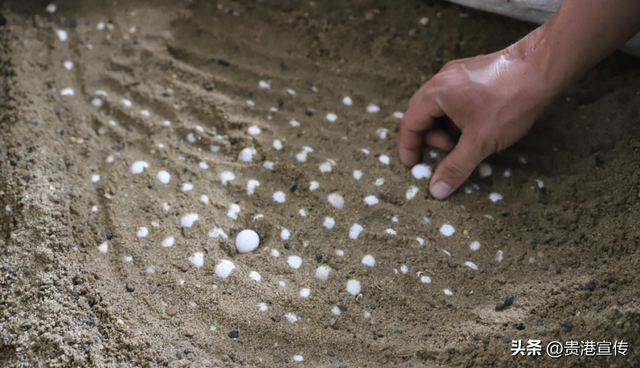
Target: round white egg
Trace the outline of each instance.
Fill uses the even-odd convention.
[[[237,249],[239,253],[246,253],[251,252],[258,248],[260,240],[258,234],[253,230],[247,229],[242,231],[237,235],[235,243]]]

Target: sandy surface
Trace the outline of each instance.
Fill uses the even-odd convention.
[[[0,139],[0,268],[0,366],[110,367],[139,366],[300,366],[487,367],[632,366],[638,362],[640,286],[637,280],[639,232],[640,70],[637,59],[616,53],[549,109],[529,136],[516,146],[488,160],[492,176],[474,175],[464,189],[445,202],[428,196],[428,179],[417,179],[397,161],[397,116],[415,89],[449,60],[498,50],[527,33],[529,25],[437,2],[407,1],[257,1],[134,1],[130,2],[60,1],[54,14],[47,13],[43,2],[10,2],[2,9]],[[511,339],[622,341],[630,342],[629,357],[511,358]],[[234,238],[244,228],[259,233],[261,247],[249,254],[236,254]],[[444,153],[426,150],[423,162],[435,168]],[[236,265],[226,279],[215,272],[222,259]],[[332,192],[344,197],[344,209],[334,208],[327,199]],[[515,303],[497,312],[496,303],[512,295]],[[255,150],[250,163],[237,160],[243,149]],[[331,267],[327,281],[315,277],[320,266]],[[189,213],[199,215],[191,228],[182,225]],[[346,289],[350,279],[360,282],[354,296]],[[299,269],[289,266],[290,255],[302,258]],[[363,227],[355,240],[349,236],[354,223]],[[456,230],[450,237],[439,231],[446,223]],[[156,177],[164,169],[171,176],[167,184]],[[373,267],[361,263],[366,254],[376,259]],[[250,179],[259,182],[252,195],[247,192]],[[365,205],[366,196],[376,196],[378,204]],[[284,193],[284,204],[273,200],[278,191]],[[504,198],[494,203],[488,197],[497,192]],[[369,104],[379,106],[380,112],[366,112]],[[253,270],[262,276],[259,282],[249,276]],[[349,95],[353,106],[342,104]]]

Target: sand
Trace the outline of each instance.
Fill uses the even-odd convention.
[[[56,12],[47,14],[46,3],[9,1],[2,10],[0,116],[0,267],[0,366],[92,367],[167,366],[227,367],[280,366],[348,367],[633,366],[639,358],[640,286],[636,279],[638,265],[640,68],[638,60],[617,52],[549,108],[525,140],[488,160],[491,176],[474,174],[460,191],[444,202],[430,198],[425,169],[418,179],[397,161],[398,116],[414,91],[449,60],[497,50],[525,35],[534,26],[442,3],[426,1],[273,1],[56,2]],[[628,357],[511,357],[511,339],[629,341]],[[253,253],[237,254],[234,237],[244,229],[256,230],[261,244]],[[434,169],[445,153],[425,149],[423,162]],[[508,296],[514,297],[512,305],[495,310]],[[364,204],[367,196],[377,197],[377,205]]]

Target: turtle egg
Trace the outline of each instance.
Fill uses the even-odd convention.
[[[237,249],[239,253],[246,253],[251,252],[256,249],[259,245],[260,240],[258,234],[253,230],[247,229],[242,231],[237,235],[235,243]]]

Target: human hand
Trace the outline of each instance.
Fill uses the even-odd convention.
[[[445,65],[440,72],[428,81],[413,95],[401,122],[399,138],[399,156],[402,164],[411,167],[420,161],[420,149],[423,143],[450,152],[437,168],[431,180],[430,189],[433,196],[438,199],[446,198],[467,179],[479,163],[490,155],[511,146],[529,131],[537,117],[552,100],[558,89],[553,83],[544,82],[536,68],[528,59],[520,54],[516,45],[496,53],[452,61]],[[434,119],[448,116],[455,126],[448,126]]]
[[[446,198],[463,183],[483,159],[512,145],[527,133],[542,110],[561,92],[575,82],[592,67],[640,31],[640,1],[632,0],[613,2],[606,0],[566,0],[550,20],[510,47],[499,52],[450,62],[415,93],[401,122],[399,142],[399,156],[402,163],[408,166],[418,164],[420,157],[420,148],[423,143],[445,150],[452,150],[439,166],[431,179],[430,189],[433,196],[439,199]],[[456,130],[453,134],[434,119],[446,116],[451,119]]]

